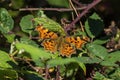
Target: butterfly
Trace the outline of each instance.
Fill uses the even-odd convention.
[[[81,49],[82,45],[86,43],[88,39],[89,38],[84,37],[84,39],[82,39],[78,36],[79,37],[67,36],[58,36],[58,34],[54,32],[50,31],[42,26],[43,25],[40,25],[38,26],[34,29],[38,32],[39,36],[39,40],[40,38],[42,42],[41,44],[44,48],[44,49],[53,53],[57,52],[57,50],[60,54],[60,55],[68,57],[72,56],[71,55],[76,53],[76,49]]]

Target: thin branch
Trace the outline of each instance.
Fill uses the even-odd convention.
[[[71,6],[75,12],[78,17],[78,12],[73,4],[71,0],[68,1],[70,2]],[[84,33],[84,29],[81,21],[78,23],[80,23],[81,29]]]
[[[46,80],[50,79],[51,80],[51,77],[49,73],[49,69],[47,65],[46,64],[45,71],[45,78]]]
[[[73,2],[79,6],[80,7],[87,6],[87,4],[83,4],[79,2],[76,0],[72,0],[72,2]]]
[[[80,14],[78,14],[77,18],[75,20],[74,19],[72,23],[65,27],[65,28],[66,33],[69,29],[70,30],[75,27],[75,25],[74,27],[75,23],[77,23],[81,18],[82,17],[92,8],[100,2],[102,1],[100,0],[95,0],[90,4],[89,4],[85,10]]]
[[[56,79],[56,80],[60,80],[60,66],[58,64],[57,68]]]
[[[38,10],[51,11],[55,11],[62,12],[69,11],[73,11],[73,9],[67,8],[22,8],[18,10],[21,11],[34,11]],[[82,10],[86,9],[86,7],[82,7],[80,8],[76,8],[76,10]]]

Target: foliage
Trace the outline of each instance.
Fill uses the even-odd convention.
[[[22,31],[29,33],[31,33],[31,29],[33,28],[32,19],[35,18],[31,15],[26,15],[28,16],[24,16],[21,20],[20,24]]]
[[[103,22],[101,18],[100,20],[100,18],[95,12],[93,15],[89,17],[85,23],[85,28],[87,33],[91,38],[95,38],[96,37],[100,34],[104,27],[104,23]],[[97,28],[96,29],[96,27],[97,27]]]
[[[120,58],[120,50],[118,49],[117,49],[113,52],[108,52],[108,50],[105,45],[110,40],[111,36],[101,36],[103,31],[104,31],[104,23],[100,16],[96,13],[95,12],[86,18],[84,27],[84,31],[78,28],[79,23],[75,23],[78,25],[74,25],[76,28],[70,31],[66,32],[65,28],[61,26],[60,22],[55,21],[53,18],[51,18],[45,13],[41,10],[37,13],[33,13],[25,15],[21,15],[19,22],[19,23],[15,21],[18,19],[10,15],[13,14],[8,10],[4,8],[0,8],[0,41],[4,41],[2,42],[4,43],[0,42],[0,80],[17,80],[21,79],[26,80],[36,80],[53,79],[62,78],[66,80],[77,80],[79,77],[82,80],[86,79],[87,75],[88,75],[92,74],[93,76],[94,77],[90,76],[89,77],[95,80],[119,80],[120,75],[120,64],[119,66]],[[82,45],[80,49],[76,49],[76,54],[74,54],[68,57],[64,56],[61,56],[59,52],[57,51],[53,53],[46,50],[41,45],[41,44],[43,40],[39,40],[40,34],[36,31],[35,30],[38,24],[47,30],[50,30],[46,33],[52,32],[56,33],[60,37],[66,37],[66,35],[68,35],[76,37],[76,34],[80,34],[80,38],[87,42],[83,45]],[[58,2],[55,0],[48,0],[46,1],[50,4],[49,5],[61,7],[65,7],[69,8],[69,2],[66,0],[67,1],[62,0],[58,0]],[[18,2],[14,0],[13,0],[11,8],[15,9],[19,9],[20,7],[24,6],[24,1],[22,0],[18,0]],[[96,73],[86,73],[89,72],[89,65],[92,66],[92,71]],[[88,37],[88,40],[85,40],[84,37]],[[116,43],[118,43],[119,39],[118,37]],[[61,44],[58,44],[58,46],[61,46]],[[75,46],[71,44],[70,42],[70,45]],[[73,31],[77,31],[77,33],[75,32]],[[120,34],[115,34],[119,35],[120,37]],[[82,35],[85,34],[87,35]]]
[[[0,31],[3,33],[8,33],[11,29],[12,31],[12,29],[14,26],[14,22],[12,18],[9,13],[8,13],[6,9],[2,8],[0,8]]]

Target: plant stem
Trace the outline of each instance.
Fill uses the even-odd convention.
[[[51,11],[56,11],[60,12],[73,11],[73,9],[67,8],[22,8],[18,10],[21,11],[34,11],[38,10]],[[86,7],[82,7],[80,8],[76,8],[76,10],[81,10],[86,9]]]
[[[60,80],[60,66],[58,64],[57,68],[56,79],[56,80]]]
[[[74,27],[75,23],[77,23],[81,18],[82,17],[92,8],[100,2],[102,1],[100,0],[95,0],[90,4],[88,4],[87,8],[83,10],[81,14],[78,14],[77,18],[72,21],[70,25],[69,23],[69,25],[64,28],[66,28],[65,31],[68,32],[66,31],[70,30],[75,27],[75,25]]]
[[[46,65],[45,72],[45,79],[47,80],[48,79],[49,71],[47,66]]]

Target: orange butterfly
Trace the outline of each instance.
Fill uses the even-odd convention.
[[[76,49],[81,49],[82,45],[85,44],[88,39],[88,38],[85,37],[84,40],[79,37],[75,37],[69,36],[71,37],[66,37],[60,36],[60,37],[54,32],[49,31],[49,30],[44,28],[41,26],[37,26],[35,30],[38,31],[39,35],[39,37],[42,41],[41,45],[45,48],[44,49],[49,51],[53,53],[56,53],[54,52],[59,51],[60,55],[70,57],[68,56],[72,56],[71,55],[76,53]]]

